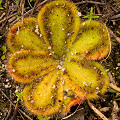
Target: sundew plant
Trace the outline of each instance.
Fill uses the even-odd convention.
[[[103,66],[96,61],[101,59],[107,55],[110,49],[110,39],[107,27],[103,24],[96,21],[91,20],[91,22],[89,25],[89,21],[84,21],[82,24],[78,15],[78,11],[76,6],[70,1],[65,1],[59,0],[57,1],[52,1],[44,6],[39,12],[37,18],[25,18],[23,22],[19,21],[12,27],[8,33],[7,40],[7,44],[9,47],[12,54],[9,60],[8,66],[9,68],[9,72],[13,79],[17,81],[26,85],[23,91],[24,92],[23,99],[24,104],[28,110],[35,114],[39,114],[42,116],[47,116],[59,113],[63,114],[69,112],[70,108],[74,105],[80,103],[82,99],[92,99],[98,97],[97,92],[103,94],[106,90],[108,86],[109,82],[107,75],[107,73],[101,74],[101,70],[104,70]]]

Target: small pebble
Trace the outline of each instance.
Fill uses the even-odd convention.
[[[10,88],[12,86],[10,85],[5,85],[5,88]]]

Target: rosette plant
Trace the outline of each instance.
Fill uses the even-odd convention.
[[[88,21],[81,23],[78,15],[78,11],[76,7],[72,2],[68,1],[52,1],[44,6],[40,11],[37,18],[25,18],[22,24],[21,20],[15,24],[10,30],[7,37],[7,44],[13,54],[11,56],[8,63],[9,71],[14,80],[23,83],[27,83],[23,91],[24,91],[23,101],[28,110],[35,114],[39,114],[43,116],[47,115],[48,116],[57,113],[67,113],[73,105],[80,103],[82,99],[92,99],[98,97],[97,92],[102,94],[106,91],[109,81],[107,75],[101,74],[101,69],[105,69],[96,60],[101,59],[107,55],[109,51],[110,47],[110,39],[107,27],[103,24],[96,21],[91,21],[90,26]]]

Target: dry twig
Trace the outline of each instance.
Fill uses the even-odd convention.
[[[116,86],[115,80],[113,78],[110,72],[108,72],[108,75],[111,83],[109,83],[109,87],[110,87],[118,91],[119,92],[120,92],[120,88]]]
[[[15,120],[16,114],[17,114],[18,106],[18,100],[15,106],[15,109],[13,113],[13,118],[12,116],[11,120]]]
[[[108,75],[110,82],[115,85],[116,85],[115,80],[114,80],[112,75],[109,71],[108,74]]]
[[[0,23],[2,23],[8,19],[12,17],[17,15],[19,13],[15,13],[11,15],[6,18],[6,17],[0,21]]]
[[[109,20],[120,19],[120,14],[116,14],[118,15],[115,15],[110,18],[111,19]]]
[[[118,105],[116,101],[113,101],[114,106],[111,114],[112,118],[112,120],[118,120],[119,118],[117,114],[118,114],[119,110]]]
[[[36,1],[32,10],[31,15],[34,13],[35,8],[36,8],[39,1],[40,0],[36,0]]]
[[[113,38],[115,38],[120,44],[120,38],[116,36],[112,30],[110,28],[109,31]]]
[[[2,14],[0,17],[1,20],[5,15],[5,12],[3,13]]]
[[[23,17],[25,17],[30,14],[33,10],[33,8],[31,9],[25,13],[24,13]],[[48,1],[49,0],[44,0],[44,1],[39,4],[38,4],[36,8],[37,8]],[[11,26],[15,23],[21,19],[21,16],[20,18],[15,20],[15,21],[11,23]]]
[[[103,3],[94,1],[81,1],[83,2],[78,2],[74,4],[77,5],[86,3],[90,3],[94,4],[105,5],[107,3]]]
[[[22,2],[22,3],[21,7],[22,5],[21,9],[22,7],[21,19],[21,20],[23,24],[24,16],[23,18],[24,12],[24,6],[25,2]]]
[[[20,112],[27,118],[29,119],[27,120],[32,120],[27,114],[20,109],[18,107],[18,112]],[[15,106],[12,102],[2,90],[0,87],[0,90],[2,93],[8,100],[11,104],[15,107]]]
[[[118,91],[119,92],[120,92],[120,88],[115,85],[114,85],[110,83],[109,82],[109,86],[114,89]]]
[[[10,101],[10,105],[7,117],[6,116],[5,120],[9,120],[8,119],[11,113],[11,109],[12,105]],[[11,98],[11,89],[10,91],[10,100]]]
[[[94,107],[92,103],[88,100],[87,99],[88,104],[92,110],[104,120],[108,120],[108,118],[103,115],[98,109]]]
[[[32,6],[29,0],[27,0],[30,7],[32,8]]]

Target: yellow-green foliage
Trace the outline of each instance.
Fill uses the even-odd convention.
[[[35,18],[27,18],[23,20],[25,21],[24,22],[23,25],[21,21],[16,23],[10,30],[7,37],[7,44],[10,48],[10,51],[13,52],[19,51],[22,50],[31,50],[38,51],[43,50],[41,49],[47,50],[47,48],[45,44],[44,45],[43,40],[39,31],[38,26],[37,19]]]
[[[100,59],[107,55],[109,51],[110,45],[110,40],[108,31],[105,25],[100,23],[96,21],[91,21],[90,26],[88,21],[81,23],[78,15],[78,11],[76,7],[72,2],[59,0],[51,2],[45,5],[40,11],[37,18],[26,18],[23,23],[19,22],[14,25],[10,30],[8,34],[7,40],[7,44],[10,48],[10,51],[13,52],[8,64],[10,75],[17,81],[23,83],[28,83],[24,89],[24,93],[23,100],[26,107],[33,113],[37,115],[38,113],[43,116],[47,115],[51,115],[57,113],[67,113],[73,105],[80,103],[82,99],[90,99],[98,97],[97,92],[102,94],[106,91],[109,81],[106,73],[101,75],[101,69],[104,70],[104,68],[99,63],[93,60]]]
[[[54,1],[50,3],[52,4],[48,4],[44,6],[41,10],[38,15],[38,22],[40,29],[40,30],[47,45],[52,47],[52,48],[57,56],[62,57],[62,55],[66,53],[66,48],[70,47],[70,46],[75,39],[79,29],[80,24],[80,20],[78,16],[78,12],[76,6],[70,2],[64,1]]]
[[[82,23],[81,24],[78,35],[76,38],[75,42],[72,47],[71,46],[70,52],[67,53],[67,55],[69,59],[74,59],[78,60],[85,57],[85,58],[89,60],[93,60],[100,59],[104,57],[108,54],[110,47],[110,37],[106,26],[103,24],[96,21],[91,21],[91,24],[89,25],[88,26],[89,22],[90,21],[86,21]]]

